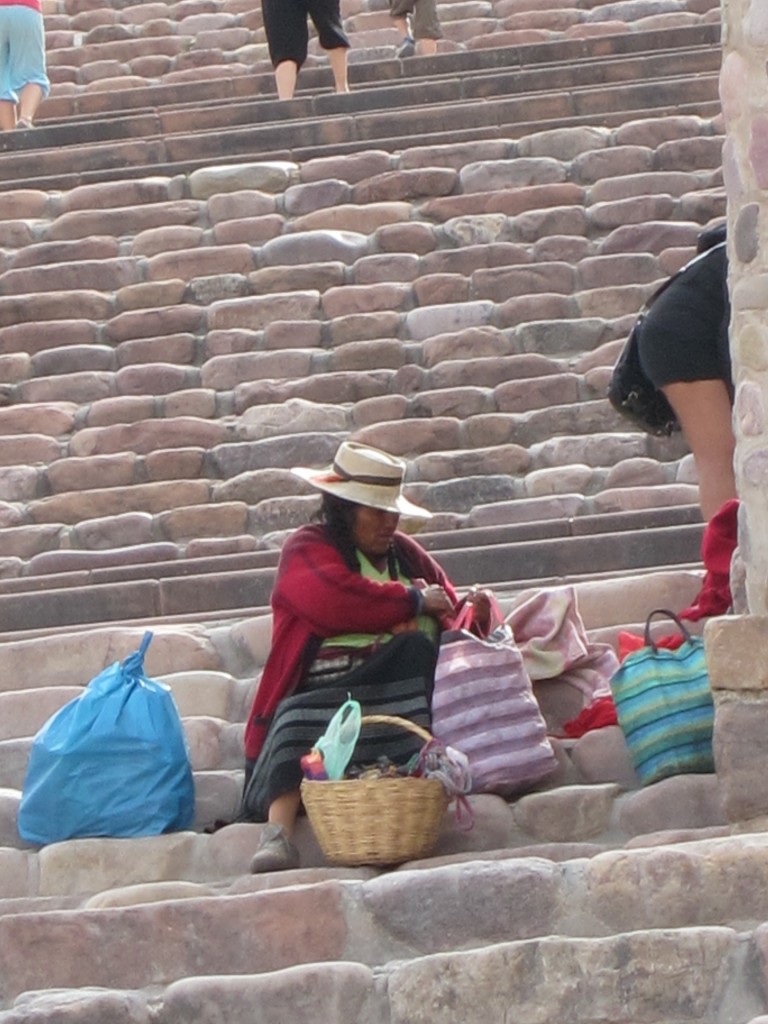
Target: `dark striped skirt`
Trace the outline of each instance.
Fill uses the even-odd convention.
[[[381,714],[398,716],[430,729],[430,710],[436,655],[435,645],[422,632],[400,633],[347,674],[326,684],[292,695],[278,704],[259,757],[246,781],[239,820],[266,821],[270,804],[279,796],[299,789],[302,777],[300,758],[309,751],[324,732],[331,718],[349,696],[360,702],[363,715]],[[350,764],[369,765],[385,755],[394,764],[403,765],[424,746],[422,739],[401,727],[384,724],[364,726]]]

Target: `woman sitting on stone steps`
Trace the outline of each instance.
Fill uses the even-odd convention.
[[[441,568],[418,543],[397,529],[401,514],[424,520],[431,515],[401,494],[406,463],[379,450],[353,442],[343,442],[331,467],[322,471],[299,469],[293,471],[322,493],[321,523],[301,527],[284,543],[271,600],[273,615],[272,643],[245,731],[246,781],[240,820],[268,821],[251,864],[252,873],[298,867],[300,857],[291,837],[300,806],[301,756],[308,752],[349,694],[361,703],[365,714],[399,715],[429,729],[437,640],[443,618],[452,615],[457,593]],[[422,744],[413,734],[385,726],[365,731],[356,748],[356,761],[373,764],[383,754],[396,764],[404,765]],[[473,591],[469,596],[481,625],[491,617],[487,591]]]

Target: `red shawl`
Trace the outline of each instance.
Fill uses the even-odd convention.
[[[299,528],[283,545],[271,600],[273,619],[271,648],[257,690],[245,730],[245,756],[253,761],[260,752],[271,718],[279,702],[294,691],[300,680],[308,645],[339,634],[357,632],[378,634],[414,617],[419,602],[416,589],[395,581],[380,584],[348,569],[337,549],[329,542],[324,526],[312,525]],[[439,565],[410,536],[397,532],[394,541],[396,552],[414,572],[414,577],[442,585],[452,598],[456,598],[454,588]]]

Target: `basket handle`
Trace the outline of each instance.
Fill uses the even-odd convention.
[[[385,724],[399,726],[417,735],[426,742],[430,742],[433,738],[430,732],[424,728],[409,720],[401,717],[381,714],[363,715],[361,721],[361,726],[372,724]]]

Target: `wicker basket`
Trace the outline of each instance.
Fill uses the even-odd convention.
[[[302,780],[301,796],[316,837],[327,860],[331,863],[348,866],[369,865],[393,865],[428,855],[436,844],[443,815],[450,799],[440,780],[405,776],[403,777],[330,781]],[[418,735],[426,742],[432,738],[428,731],[403,718],[386,715],[369,715],[362,718],[361,725],[388,724],[402,727]]]

